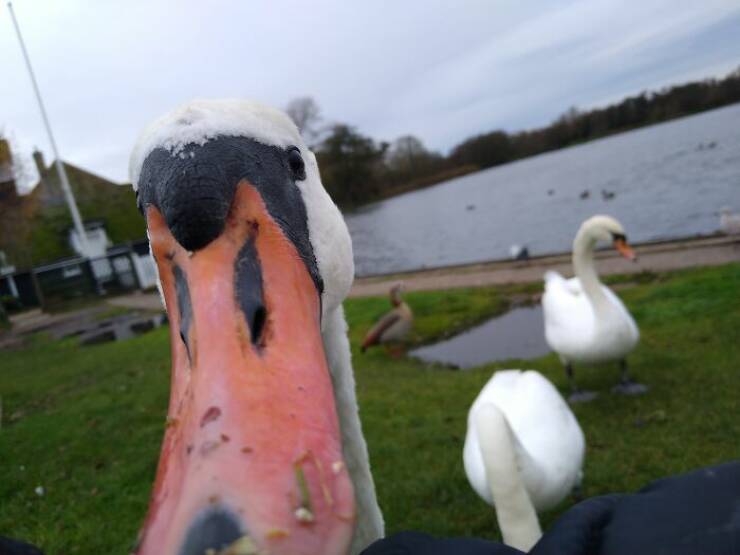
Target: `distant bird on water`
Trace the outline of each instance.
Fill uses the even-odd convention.
[[[529,253],[527,245],[518,245],[516,244],[511,246],[509,252],[510,252],[510,256],[512,260],[529,260]]]
[[[590,197],[590,191],[588,190],[584,190],[580,193],[579,197],[581,200],[586,199]]]
[[[740,234],[740,214],[734,214],[729,207],[725,206],[720,211],[720,231],[727,235],[736,235]]]
[[[406,302],[401,297],[402,286],[400,283],[395,285],[391,288],[389,293],[390,299],[393,309],[380,318],[367,334],[361,346],[361,351],[364,352],[368,347],[379,344],[392,344],[402,342],[407,336],[412,328],[413,320],[413,312]]]
[[[610,200],[614,198],[616,193],[613,191],[602,189],[601,191],[602,199],[605,200]]]

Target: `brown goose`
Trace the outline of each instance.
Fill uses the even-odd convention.
[[[402,284],[396,284],[390,290],[389,295],[391,303],[394,308],[383,316],[371,329],[367,334],[361,346],[361,351],[364,352],[368,347],[379,344],[389,344],[398,343],[402,341],[406,338],[412,327],[414,317],[411,308],[403,300],[401,296]]]

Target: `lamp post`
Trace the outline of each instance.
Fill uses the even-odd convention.
[[[74,227],[78,235],[80,242],[80,247],[85,254],[85,258],[88,258],[90,252],[87,238],[79,211],[57,148],[50,124],[43,102],[40,92],[22,36],[12,5],[10,0],[7,4],[34,90],[42,117],[49,139],[55,159],[55,164],[62,190],[72,218]]]

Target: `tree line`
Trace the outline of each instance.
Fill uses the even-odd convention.
[[[447,156],[428,150],[420,139],[411,135],[403,136],[392,142],[377,141],[345,123],[324,124],[318,105],[311,97],[297,98],[289,103],[287,110],[316,154],[321,168],[322,181],[335,202],[343,207],[350,207],[435,183],[459,175],[628,130],[727,105],[740,101],[740,67],[722,79],[711,79],[674,86],[655,92],[644,92],[603,108],[581,111],[573,106],[548,126],[537,129],[510,133],[501,129],[471,137],[454,146]]]

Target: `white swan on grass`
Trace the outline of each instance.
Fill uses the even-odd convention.
[[[617,220],[609,216],[599,215],[590,218],[582,224],[574,240],[572,260],[576,278],[566,279],[556,272],[548,271],[545,275],[545,290],[542,299],[546,340],[549,346],[558,353],[566,369],[572,391],[569,400],[574,401],[585,401],[593,399],[597,394],[578,390],[573,375],[573,363],[594,364],[619,361],[621,369],[621,381],[613,390],[626,394],[640,394],[647,390],[646,386],[633,382],[629,376],[626,357],[638,344],[639,332],[636,324],[624,305],[614,293],[600,282],[594,264],[594,248],[599,241],[609,241],[626,258],[634,261],[636,256],[633,250],[628,246],[624,229]]]
[[[496,372],[483,388],[473,403],[468,415],[468,425],[463,454],[464,468],[471,486],[482,499],[495,507],[497,519],[505,543],[527,552],[538,540],[542,534],[536,512],[555,507],[581,480],[585,446],[584,435],[573,413],[552,383],[536,371],[505,370]]]

